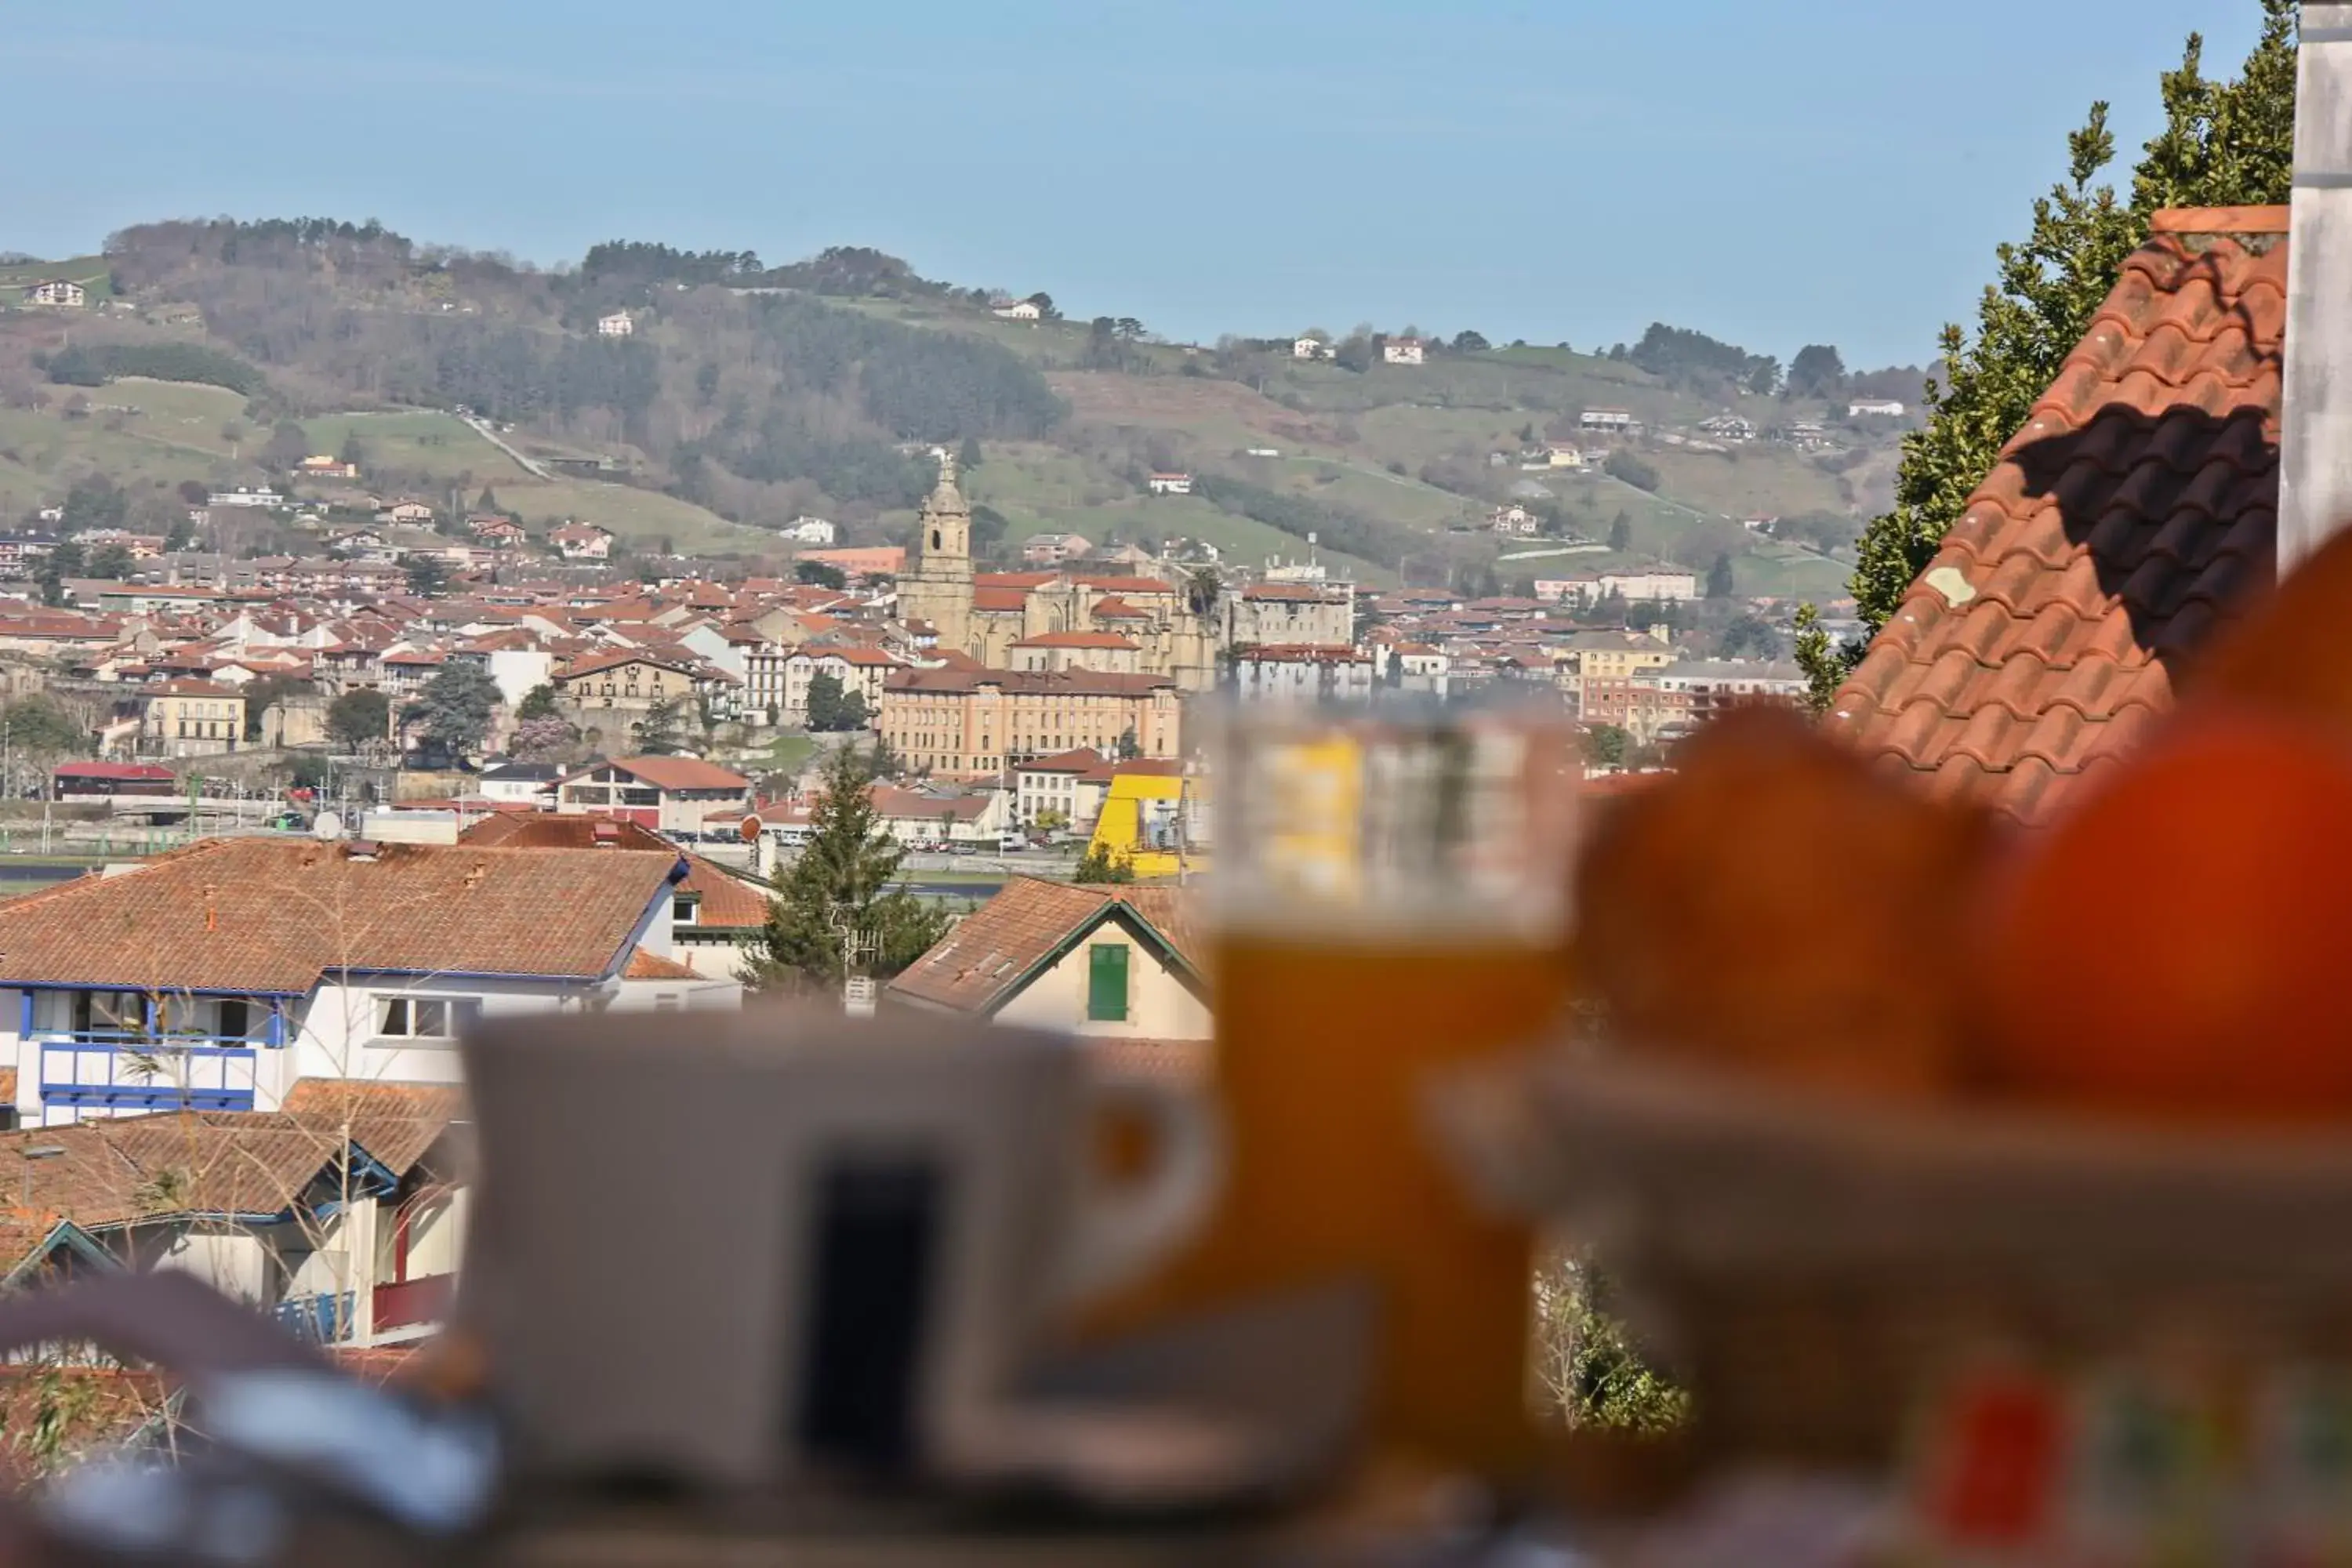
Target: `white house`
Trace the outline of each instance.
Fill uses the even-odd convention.
[[[607,530],[593,524],[567,523],[548,531],[547,540],[564,560],[603,561],[609,558],[614,536]]]
[[[1496,507],[1490,511],[1487,521],[1489,529],[1499,534],[1530,537],[1538,531],[1541,519],[1522,506],[1515,504],[1507,507]]]
[[[1878,398],[1864,398],[1850,401],[1847,410],[1848,417],[1877,416],[1902,417],[1906,410],[1906,405],[1900,400]]]
[[[611,312],[599,318],[595,325],[599,337],[617,338],[633,336],[635,329],[634,320],[626,310]]]
[[[1034,321],[1041,320],[1043,313],[1041,306],[1034,300],[1022,300],[993,308],[992,314],[997,318],[1014,321]]]
[[[1382,358],[1385,364],[1418,366],[1425,363],[1426,341],[1416,337],[1394,337],[1384,339],[1382,346]]]
[[[303,1079],[443,1085],[458,1081],[455,1038],[475,1018],[600,1009],[623,1003],[622,974],[639,948],[669,958],[672,890],[687,868],[673,854],[501,850],[454,845],[216,837],[111,877],[84,879],[0,910],[0,1063],[13,1063],[19,1120],[38,1126],[161,1110],[276,1110]],[[738,1006],[740,986],[717,982],[671,989],[680,1006]]]
[[[1135,1065],[1150,1065],[1154,1056],[1172,1067],[1195,1067],[1198,1044],[1213,1037],[1209,994],[1192,934],[1200,929],[1182,889],[1086,887],[1017,876],[884,988],[884,1005],[950,1014],[1069,1034],[1097,1046],[1136,1050]]]
[[[1631,602],[1652,601],[1692,601],[1698,597],[1698,581],[1694,574],[1654,571],[1645,573],[1601,574],[1595,579],[1599,596],[1605,597],[1613,593]]]
[[[210,492],[207,499],[208,508],[221,508],[276,509],[287,505],[287,498],[268,484],[252,487],[240,487]]]
[[[1238,648],[1232,656],[1234,691],[1240,700],[1356,700],[1370,697],[1377,680],[1373,655],[1344,645],[1263,645]]]
[[[506,761],[485,767],[478,776],[478,788],[483,798],[498,805],[522,805],[536,810],[553,806],[556,787],[566,770],[555,764]]]
[[[751,808],[751,782],[740,773],[698,758],[670,755],[618,758],[596,763],[564,776],[556,786],[556,811],[561,814],[612,816],[665,834],[701,833],[706,818],[725,810],[740,813]]]
[[[82,284],[68,279],[48,279],[33,284],[26,289],[25,298],[26,304],[79,309],[87,306],[87,293]]]
[[[1579,428],[1612,433],[1629,433],[1636,422],[1630,411],[1612,408],[1587,408],[1579,415]]]
[[[822,547],[833,545],[837,542],[838,530],[835,522],[817,517],[803,515],[779,531],[779,537],[786,541],[804,545]]]
[[[1191,495],[1193,488],[1193,477],[1189,472],[1155,472],[1150,475],[1148,481],[1150,492],[1156,495]]]
[[[1335,352],[1331,344],[1318,337],[1302,336],[1294,341],[1292,351],[1295,359],[1304,361],[1330,359]]]

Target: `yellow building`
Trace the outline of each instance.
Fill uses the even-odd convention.
[[[205,755],[236,751],[244,740],[247,698],[235,689],[207,680],[188,679],[169,680],[146,689],[142,694],[140,736],[142,750],[149,753],[174,757]]]
[[[999,778],[1009,763],[1083,747],[1111,754],[1131,747],[1139,757],[1173,759],[1180,753],[1181,698],[1173,679],[1160,675],[1108,673],[1082,669],[1026,671],[946,668],[908,670],[891,675],[884,689],[877,727],[884,741],[906,764],[943,777]]]
[[[1111,780],[1088,849],[1129,868],[1138,879],[1172,877],[1184,870],[1202,868],[1188,853],[1186,815],[1189,782],[1177,763],[1123,763]]]

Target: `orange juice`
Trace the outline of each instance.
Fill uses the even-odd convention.
[[[1564,1001],[1568,967],[1558,949],[1527,942],[1449,942],[1433,932],[1276,935],[1244,930],[1220,936],[1213,959],[1218,999],[1217,1097],[1227,1119],[1232,1155],[1219,1212],[1201,1240],[1147,1294],[1151,1317],[1346,1278],[1368,1279],[1381,1292],[1380,1358],[1373,1378],[1372,1436],[1382,1443],[1491,1472],[1515,1469],[1528,1455],[1525,1376],[1533,1247],[1525,1226],[1480,1214],[1430,1135],[1423,1091],[1433,1071],[1527,1042],[1544,1030]]]

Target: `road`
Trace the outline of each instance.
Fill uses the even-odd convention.
[[[479,416],[468,415],[460,416],[478,434],[499,448],[532,476],[541,479],[552,481],[556,477],[539,463],[502,438],[492,421]]]

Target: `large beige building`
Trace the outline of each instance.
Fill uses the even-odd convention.
[[[1174,758],[1181,754],[1181,695],[1173,679],[1166,675],[1108,673],[1075,668],[1061,671],[939,668],[906,671],[891,676],[884,690],[877,730],[906,764],[948,777],[998,778],[1009,762],[1084,747],[1112,754],[1128,743],[1142,757]]]
[[[242,692],[209,680],[184,679],[165,681],[142,691],[140,737],[142,751],[150,754],[175,757],[200,756],[236,751],[244,738],[247,701]]]
[[[992,670],[1016,667],[1015,647],[1062,634],[1111,633],[1135,646],[1132,660],[1105,658],[1105,662],[1172,679],[1183,691],[1209,690],[1215,685],[1222,626],[1216,613],[1197,608],[1183,584],[1113,571],[1097,573],[1073,566],[1030,573],[975,574],[971,553],[971,508],[957,484],[952,457],[943,459],[940,480],[921,509],[916,566],[898,582],[898,612],[907,620],[929,623],[940,650],[963,654]]]

